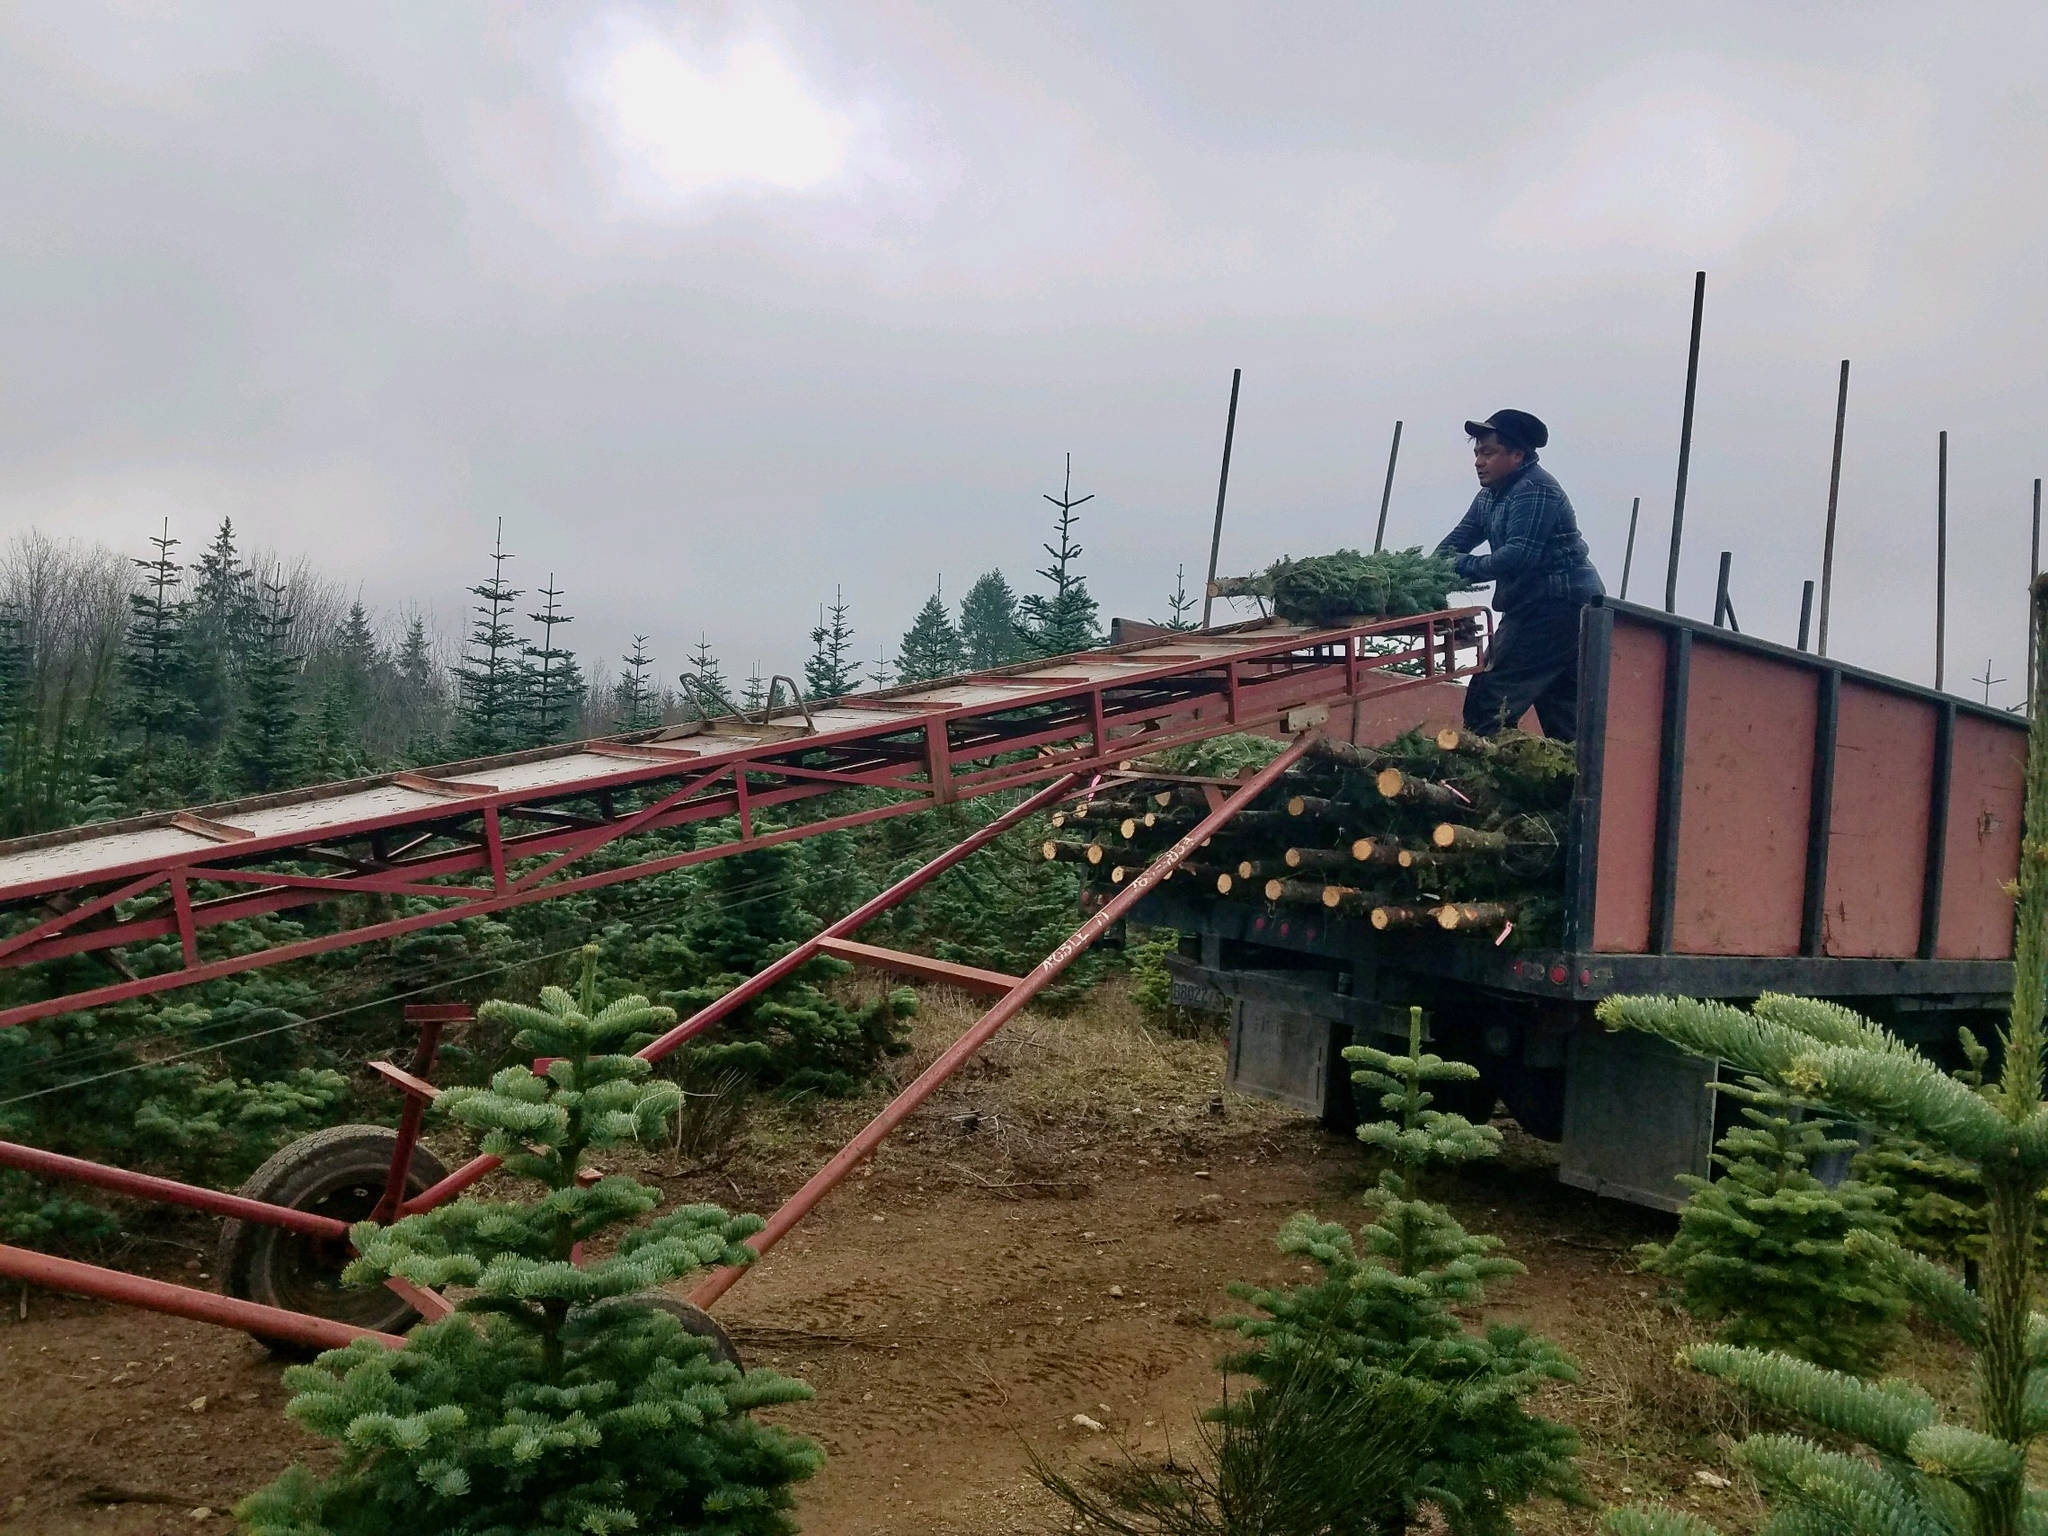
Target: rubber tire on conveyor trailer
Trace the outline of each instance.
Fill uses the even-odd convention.
[[[679,1320],[686,1332],[708,1341],[712,1346],[713,1358],[745,1371],[745,1365],[731,1336],[708,1312],[687,1301],[658,1292],[643,1292],[595,1304],[600,1307],[614,1305],[645,1305],[670,1314]]]
[[[389,1333],[402,1333],[418,1321],[418,1314],[395,1294],[381,1287],[342,1287],[338,1275],[354,1254],[345,1241],[318,1239],[276,1227],[230,1219],[223,1225],[217,1269],[223,1294]],[[243,1196],[352,1222],[369,1216],[383,1193],[397,1136],[392,1128],[368,1125],[344,1125],[315,1132],[286,1145],[258,1168],[237,1192]],[[430,1150],[417,1146],[409,1172],[407,1196],[420,1193],[444,1177],[447,1170]],[[316,1352],[306,1346],[256,1335],[274,1353],[305,1358]]]

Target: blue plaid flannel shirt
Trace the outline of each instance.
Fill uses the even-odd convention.
[[[1522,469],[1503,487],[1481,490],[1458,525],[1438,546],[1436,554],[1454,556],[1458,574],[1471,582],[1494,581],[1493,608],[1504,613],[1540,601],[1586,603],[1604,592],[1568,498],[1554,477],[1537,463],[1533,451]],[[1470,553],[1482,540],[1491,547],[1487,555]]]

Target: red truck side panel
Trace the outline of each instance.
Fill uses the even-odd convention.
[[[1932,702],[1843,679],[1840,697],[1833,805],[1822,932],[1824,954],[1843,957],[1910,956],[1919,943],[1927,851],[1927,824],[1932,791],[1936,712]]]
[[[1936,959],[2010,959],[2013,909],[2006,887],[2016,874],[2023,805],[2024,725],[1941,699],[1925,690],[1844,668],[1840,677],[1818,953],[1835,958],[1913,958],[1920,952],[1927,887],[1938,882],[1940,904]],[[1835,664],[1677,621],[1692,631],[1681,743],[1682,763],[1669,948],[1674,954],[1791,957],[1801,953],[1822,675]],[[1665,690],[1677,628],[1661,615],[1615,611],[1604,686],[1584,723],[1593,751],[1597,835],[1589,948],[1597,952],[1646,954],[1652,946],[1657,881]],[[1953,722],[1941,879],[1928,881],[1929,820],[1938,784],[1936,752],[1945,713]]]
[[[1956,720],[1937,957],[2006,959],[2012,955],[2013,901],[2003,887],[2017,877],[2024,784],[2024,738],[1996,723],[1965,714]]]
[[[1817,691],[1817,677],[1765,657],[1703,643],[1693,647],[1680,824],[1677,886],[1671,947],[1674,953],[1782,956],[1798,954],[1811,796]]]
[[[1649,946],[1666,647],[1662,633],[1618,619],[1613,626],[1606,713],[1603,720],[1589,722],[1589,728],[1605,730],[1598,821],[1598,877],[1594,892],[1593,951],[1642,954]]]

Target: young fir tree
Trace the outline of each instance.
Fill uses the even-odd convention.
[[[944,603],[942,585],[919,611],[899,645],[899,676],[904,683],[922,682],[955,675],[962,670],[962,641]]]
[[[400,722],[400,734],[406,755],[415,761],[428,762],[441,755],[439,746],[445,724],[446,694],[422,617],[415,613],[408,623],[405,638],[394,660]]]
[[[963,666],[968,671],[980,671],[1005,665],[1023,656],[1017,632],[1017,604],[1015,595],[1001,572],[991,570],[977,578],[962,601],[958,626]]]
[[[873,663],[869,665],[867,679],[868,686],[879,689],[889,687],[897,678],[896,665],[890,661],[885,650],[879,650]]]
[[[230,739],[248,660],[264,646],[263,599],[253,570],[242,561],[231,519],[224,518],[211,542],[194,565],[192,589],[183,627],[183,647],[186,659],[184,690],[193,707],[195,742],[205,748]]]
[[[835,587],[835,601],[827,608],[821,609],[820,621],[810,634],[813,650],[804,667],[805,689],[810,699],[833,699],[855,691],[858,686],[858,664],[852,651],[853,632],[847,620],[848,607],[843,597],[843,589]]]
[[[1876,1135],[1854,1161],[1855,1177],[1890,1189],[1897,1198],[1898,1240],[1906,1247],[1957,1270],[1974,1282],[1989,1238],[1985,1193],[1975,1169],[1921,1138],[1894,1131]],[[1966,1066],[1954,1076],[1970,1087],[1981,1087],[1990,1053],[1967,1028],[1957,1031]]]
[[[97,748],[101,726],[98,691],[101,676],[95,675],[81,704],[73,678],[62,673],[60,661],[46,668],[37,630],[19,604],[0,602],[0,837],[13,837],[89,819],[91,808],[80,792],[99,755]]]
[[[464,660],[453,669],[459,685],[457,750],[469,758],[503,752],[515,745],[520,726],[521,698],[518,637],[510,623],[513,605],[522,592],[508,585],[503,567],[512,556],[502,549],[502,519],[499,520],[491,576],[468,590],[478,598]]]
[[[881,918],[876,932],[888,934],[895,943],[948,961],[1019,976],[1031,970],[1071,936],[1082,891],[1081,866],[1043,860],[1043,831],[1026,825],[1000,836],[981,853],[938,876],[916,902],[907,903]],[[1087,994],[1112,962],[1112,955],[1100,946],[1083,952],[1038,998],[1041,1007],[1069,1007]],[[883,883],[910,873],[930,855],[928,846],[901,847]],[[976,811],[954,808],[928,814],[950,819],[949,840],[965,837],[975,824]],[[883,826],[908,829],[910,818]]]
[[[185,658],[182,635],[185,609],[180,597],[183,569],[171,554],[179,542],[169,536],[167,521],[162,534],[149,541],[156,551],[154,559],[133,562],[144,575],[140,588],[129,596],[131,614],[123,667],[131,698],[130,716],[139,732],[138,788],[145,799],[162,787],[165,753],[192,720],[194,710],[185,690]]]
[[[1955,1335],[1974,1356],[1967,1423],[1947,1422],[1933,1396],[1907,1381],[1868,1383],[1776,1352],[1710,1343],[1685,1352],[1689,1363],[1861,1450],[1863,1455],[1793,1433],[1754,1435],[1735,1452],[1775,1508],[1767,1530],[1811,1536],[2032,1536],[2048,1526],[2048,1491],[2027,1481],[2028,1454],[2048,1427],[2048,1325],[2032,1310],[2039,1286],[2039,1202],[2048,1185],[2048,1105],[2043,1105],[2043,997],[2048,994],[2048,726],[2040,684],[2048,671],[2048,580],[2037,580],[2033,594],[2037,647],[2017,896],[2013,990],[1998,1081],[1977,1088],[1958,1081],[1882,1027],[1841,1006],[1810,999],[1765,995],[1747,1012],[1720,1003],[1673,998],[1610,998],[1597,1011],[1610,1027],[1644,1030],[1696,1056],[1721,1060],[1819,1112],[1921,1140],[1976,1170],[1986,1193],[1989,1235],[1978,1285],[1886,1238],[1860,1232],[1850,1241],[1882,1266],[1923,1316]],[[1715,1536],[1712,1527],[1690,1515],[1637,1507],[1608,1517],[1612,1536]]]
[[[706,1079],[737,1071],[761,1086],[792,1093],[851,1094],[873,1077],[883,1060],[906,1049],[901,1023],[915,1012],[916,994],[903,987],[872,1003],[851,1009],[822,989],[822,983],[847,972],[843,962],[822,956],[727,1020],[713,1036],[687,1047],[686,1069]],[[798,902],[803,852],[786,846],[749,851],[712,862],[699,875],[695,895],[676,931],[644,958],[651,972],[661,980],[663,1002],[695,1013],[824,925]]]
[[[14,836],[27,829],[31,816],[34,749],[33,664],[25,620],[16,604],[0,601],[0,837]]]
[[[708,636],[700,631],[700,639],[688,656],[688,685],[685,692],[691,718],[709,718],[732,714],[734,707],[729,686],[716,655],[708,642]]]
[[[1825,1367],[1861,1376],[1872,1375],[1902,1338],[1906,1299],[1853,1234],[1895,1235],[1891,1192],[1850,1178],[1829,1189],[1813,1171],[1816,1162],[1854,1149],[1855,1140],[1831,1136],[1823,1122],[1771,1112],[1769,1095],[1730,1087],[1752,1101],[1719,1143],[1713,1161],[1722,1171],[1718,1179],[1680,1176],[1692,1193],[1681,1214],[1678,1234],[1669,1244],[1642,1247],[1646,1268],[1677,1280],[1684,1304],[1693,1315],[1719,1324],[1718,1337],[1728,1344],[1783,1352]]]
[[[349,719],[359,736],[367,732],[370,714],[387,661],[361,601],[357,599],[351,606],[335,644],[331,670],[338,683]]]
[[[636,634],[632,651],[620,659],[626,670],[613,686],[613,731],[626,732],[648,729],[661,723],[659,702],[653,691],[649,674],[654,659],[644,650],[648,636]]]
[[[586,950],[581,997],[549,986],[537,1007],[492,1001],[480,1014],[517,1029],[516,1047],[549,1063],[543,1076],[519,1066],[497,1072],[487,1087],[445,1089],[436,1107],[483,1134],[482,1147],[544,1193],[528,1203],[465,1198],[385,1227],[361,1222],[351,1233],[359,1255],[343,1278],[364,1285],[399,1276],[417,1285],[468,1289],[453,1316],[415,1329],[402,1351],[363,1341],[286,1372],[294,1419],[339,1444],[339,1468],[325,1480],[296,1467],[237,1510],[251,1536],[451,1536],[778,1535],[795,1531],[789,1487],[822,1464],[814,1444],[751,1418],[752,1410],[809,1398],[808,1387],[767,1370],[743,1371],[656,1302],[659,1288],[699,1269],[749,1261],[744,1243],[763,1223],[697,1204],[642,1222],[659,1204],[659,1191],[621,1175],[581,1179],[587,1154],[659,1139],[681,1093],[623,1050],[629,1038],[672,1022],[674,1014],[634,995],[597,1007],[594,948]],[[596,1241],[610,1256],[578,1251]]]
[[[523,735],[528,745],[546,745],[565,739],[582,706],[583,681],[573,652],[556,644],[554,630],[574,620],[559,610],[560,589],[553,588],[553,572],[540,592],[545,601],[542,609],[527,616],[540,627],[539,644],[525,646],[523,657],[525,674]]]
[[[753,663],[740,705],[744,711],[757,716],[765,707],[766,701],[767,679],[763,677],[758,660]]]
[[[1098,607],[1076,567],[1083,548],[1073,539],[1078,507],[1093,499],[1093,494],[1076,499],[1071,496],[1071,454],[1066,455],[1066,474],[1061,497],[1044,496],[1058,511],[1054,542],[1042,546],[1053,562],[1037,573],[1052,585],[1050,593],[1028,595],[1019,600],[1016,630],[1029,655],[1056,656],[1090,649],[1103,642],[1097,623]]]
[[[262,609],[242,668],[244,676],[243,703],[234,723],[229,749],[239,787],[258,794],[285,787],[291,782],[298,755],[299,719],[297,705],[299,658],[293,651],[291,631],[296,617],[286,606],[284,586],[271,583],[264,588]]]
[[[1420,1198],[1421,1177],[1431,1163],[1455,1164],[1496,1154],[1499,1132],[1433,1107],[1426,1084],[1470,1081],[1475,1068],[1422,1051],[1422,1009],[1411,1009],[1408,1052],[1398,1056],[1370,1047],[1349,1047],[1345,1057],[1361,1065],[1353,1080],[1377,1091],[1388,1118],[1360,1125],[1359,1137],[1391,1160],[1367,1201],[1375,1217],[1362,1231],[1364,1257],[1346,1228],[1301,1214],[1282,1227],[1280,1249],[1312,1259],[1324,1271],[1318,1280],[1282,1288],[1234,1287],[1265,1315],[1227,1321],[1261,1348],[1226,1359],[1225,1365],[1274,1384],[1310,1354],[1349,1362],[1350,1378],[1365,1386],[1394,1376],[1433,1390],[1439,1414],[1420,1455],[1363,1510],[1373,1531],[1404,1533],[1433,1505],[1453,1536],[1508,1536],[1513,1509],[1540,1493],[1578,1501],[1575,1431],[1528,1411],[1523,1403],[1549,1380],[1576,1381],[1576,1366],[1552,1344],[1519,1328],[1496,1326],[1477,1336],[1466,1331],[1453,1309],[1482,1303],[1488,1284],[1524,1269],[1500,1253],[1500,1239],[1467,1233],[1446,1209]]]
[[[1162,623],[1162,627],[1176,631],[1190,631],[1199,627],[1193,611],[1199,606],[1193,596],[1187,592],[1185,581],[1185,566],[1177,565],[1175,590],[1168,597],[1169,615]]]
[[[369,738],[372,712],[389,667],[361,601],[353,603],[326,661],[325,672],[305,734],[302,766],[306,775],[316,780],[352,777],[366,769],[370,761]]]
[[[313,782],[326,782],[357,777],[369,770],[369,760],[363,749],[364,734],[354,716],[347,688],[341,677],[330,675],[319,691],[314,707],[303,726],[298,767],[301,778]]]

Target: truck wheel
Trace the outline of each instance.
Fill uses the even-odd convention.
[[[1432,1109],[1457,1114],[1476,1124],[1483,1125],[1491,1119],[1500,1095],[1493,1077],[1482,1069],[1482,1076],[1472,1080],[1438,1082],[1425,1085],[1433,1100]]]
[[[343,1287],[339,1274],[355,1255],[346,1240],[316,1238],[266,1225],[229,1219],[223,1226],[218,1264],[222,1291],[229,1296],[390,1333],[401,1333],[418,1321],[418,1314],[395,1294],[381,1287]],[[396,1142],[396,1131],[380,1126],[346,1125],[315,1132],[286,1145],[258,1168],[237,1192],[246,1197],[351,1222],[369,1217],[381,1197]],[[417,1146],[408,1172],[408,1195],[417,1194],[446,1176],[444,1164],[423,1146]],[[257,1335],[274,1353],[308,1355],[307,1347]]]
[[[1564,1124],[1565,1072],[1563,1068],[1525,1068],[1504,1083],[1502,1097],[1512,1115],[1527,1134],[1540,1140],[1556,1142],[1563,1138]]]

